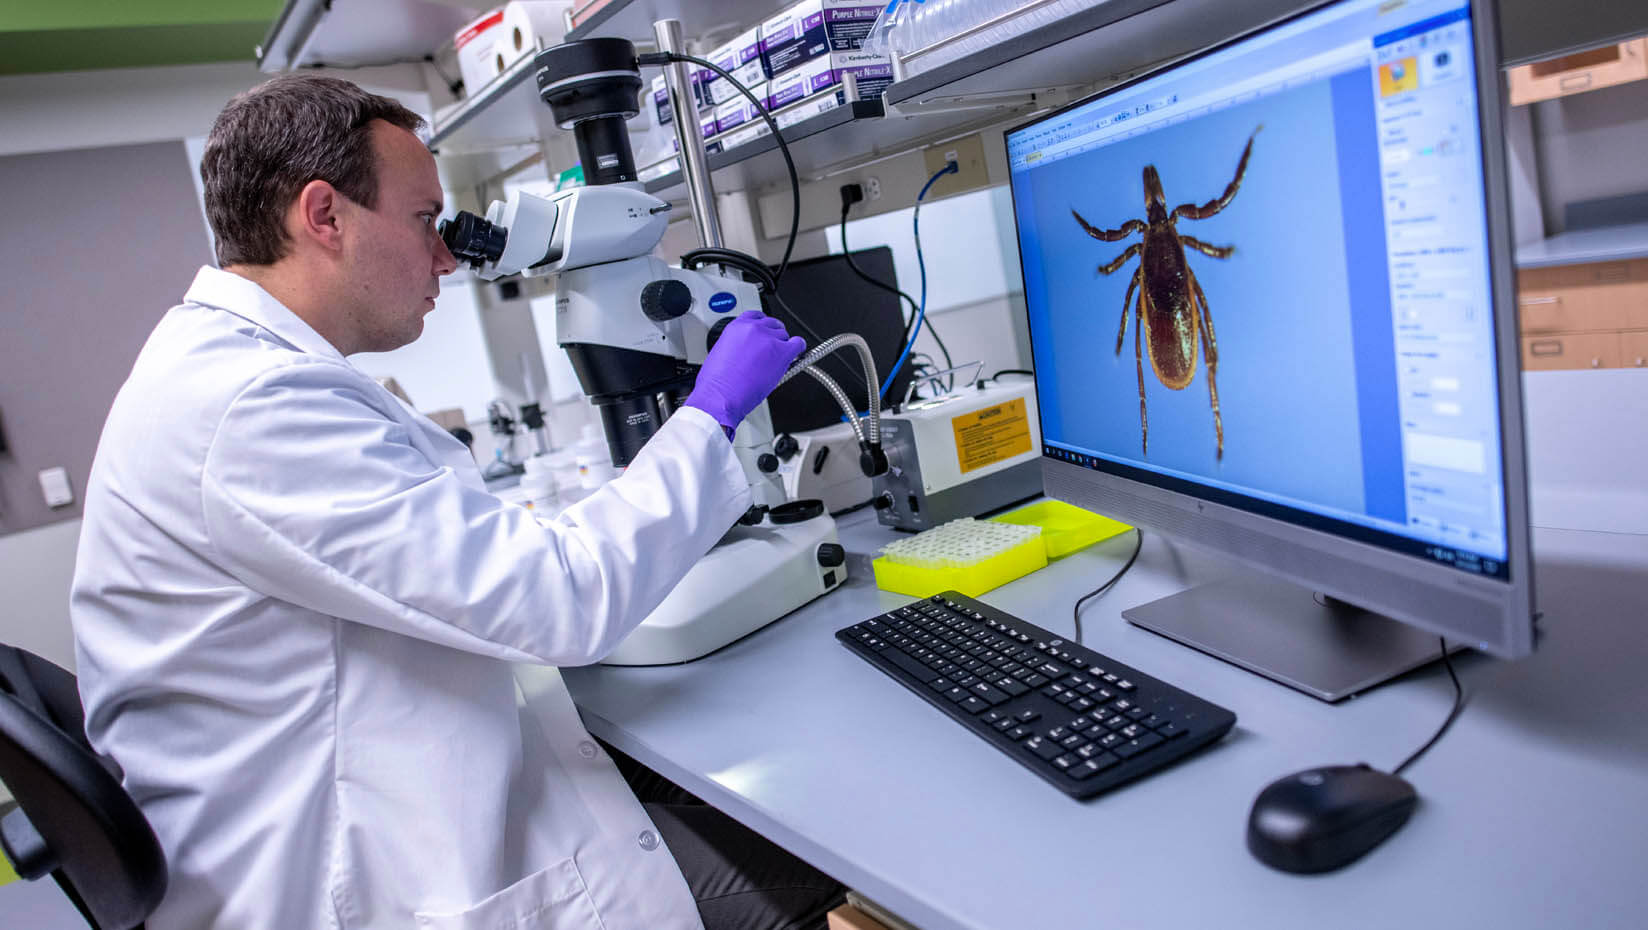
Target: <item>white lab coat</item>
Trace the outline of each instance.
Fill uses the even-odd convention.
[[[534,713],[521,713],[510,662],[571,666],[598,660],[635,626],[749,505],[748,486],[718,425],[700,410],[682,409],[654,436],[625,474],[547,526],[486,493],[466,448],[352,366],[311,328],[248,279],[207,267],[152,334],[112,407],[89,482],[71,605],[90,740],[117,760],[168,856],[172,882],[150,928],[423,928],[429,930],[701,927],[689,889],[647,815],[581,724],[557,675],[532,676]]]

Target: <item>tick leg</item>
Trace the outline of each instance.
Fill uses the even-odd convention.
[[[1104,275],[1109,275],[1118,269],[1128,260],[1139,253],[1142,247],[1142,243],[1133,243],[1123,253],[1110,262],[1098,267],[1097,272]]]
[[[1073,216],[1087,234],[1095,239],[1108,242],[1117,241],[1134,232],[1144,229],[1146,224],[1142,221],[1135,219],[1127,221],[1121,228],[1114,230],[1101,230],[1091,225],[1072,208],[1071,212]]]
[[[1142,361],[1143,352],[1141,335],[1144,328],[1145,307],[1148,298],[1146,292],[1141,288],[1136,306],[1135,335],[1135,348],[1141,422],[1141,455],[1148,456],[1148,426],[1146,409],[1145,384]]]
[[[1206,297],[1193,273],[1187,269],[1187,275],[1199,307],[1199,318],[1211,404],[1216,430],[1216,458],[1222,461],[1223,442],[1224,438],[1220,405],[1216,384],[1216,375],[1218,364],[1218,352],[1215,334]]]
[[[1227,258],[1235,251],[1235,246],[1218,247],[1207,244],[1192,236],[1178,233],[1178,238],[1181,244],[1196,251],[1214,258],[1222,259]]]
[[[1122,349],[1127,328],[1129,314],[1132,310],[1134,292],[1142,280],[1143,273],[1142,268],[1136,272],[1132,278],[1124,300],[1123,310],[1115,353],[1119,355]]]
[[[1183,204],[1173,209],[1171,217],[1175,219],[1181,217],[1192,219],[1203,219],[1213,216],[1225,208],[1235,196],[1244,177],[1254,138],[1262,125],[1255,128],[1246,145],[1239,161],[1235,176],[1221,196],[1199,207],[1193,204]]]

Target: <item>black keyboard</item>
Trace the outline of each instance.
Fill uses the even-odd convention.
[[[1073,642],[955,592],[945,592],[843,629],[835,634],[843,644],[960,723],[1067,794],[1086,799],[1161,768],[1218,740],[1233,727],[1236,714]]]

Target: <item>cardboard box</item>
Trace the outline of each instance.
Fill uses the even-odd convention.
[[[768,77],[775,80],[784,73],[826,53],[856,51],[860,48],[884,5],[879,3],[866,3],[862,0],[804,0],[763,22],[760,28],[761,58]]]

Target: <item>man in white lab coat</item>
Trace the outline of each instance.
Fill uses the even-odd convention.
[[[216,121],[201,170],[221,270],[206,267],[146,343],[107,420],[88,489],[71,605],[89,738],[116,761],[169,856],[170,887],[151,928],[580,928],[817,927],[840,886],[708,808],[645,808],[580,722],[557,677],[533,696],[539,714],[521,715],[510,664],[579,665],[598,660],[633,628],[751,503],[728,437],[802,348],[774,321],[749,313],[725,329],[684,408],[664,424],[623,475],[546,526],[486,493],[465,447],[349,364],[348,354],[392,349],[415,339],[454,260],[434,230],[443,201],[433,158],[413,133],[421,120],[396,103],[335,79],[288,75],[234,98]]]

